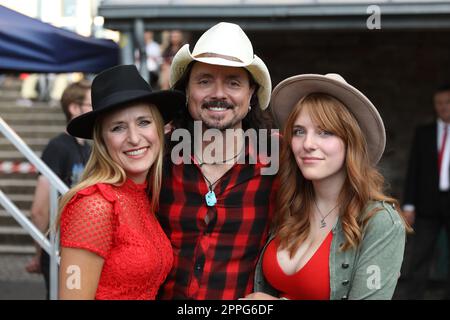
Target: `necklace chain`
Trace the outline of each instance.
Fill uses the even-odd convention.
[[[202,159],[201,163],[199,157],[195,156],[199,162],[200,169],[203,165],[211,165],[224,164],[237,158],[242,152],[244,148],[243,147],[240,151],[231,158],[220,161],[208,163],[203,161],[203,153],[202,155]]]
[[[326,227],[327,223],[326,225],[325,219],[340,205],[338,204],[334,207],[325,215],[323,215],[314,198],[314,203],[322,219],[320,221],[320,228],[322,228]]]
[[[207,177],[203,174],[204,173],[200,171],[200,172],[207,182],[209,187],[209,190],[212,191],[213,191],[213,185],[217,183],[222,177],[223,176],[219,177],[216,181],[213,182],[215,183],[211,183],[208,178],[205,178]]]

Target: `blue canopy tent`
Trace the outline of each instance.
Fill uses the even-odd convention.
[[[76,72],[97,73],[109,67],[119,64],[119,46],[110,40],[84,37],[73,32],[59,28],[24,15],[0,5],[0,72],[57,73]]]

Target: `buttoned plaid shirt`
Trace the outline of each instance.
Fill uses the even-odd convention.
[[[274,206],[277,186],[274,175],[262,175],[260,170],[266,166],[262,163],[260,155],[256,156],[251,147],[246,147],[246,164],[236,164],[220,178],[214,189],[218,202],[213,206],[206,206],[205,195],[209,190],[201,172],[200,167],[192,156],[192,164],[173,164],[171,159],[166,159],[160,201],[159,220],[173,246],[174,262],[173,267],[160,291],[160,299],[238,299],[253,291],[253,276],[258,256],[266,240]]]

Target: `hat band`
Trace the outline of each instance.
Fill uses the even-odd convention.
[[[243,61],[235,57],[226,55],[219,54],[213,53],[203,53],[193,56],[195,58],[220,58],[231,61],[243,63]]]

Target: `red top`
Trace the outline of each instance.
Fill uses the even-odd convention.
[[[277,257],[277,250],[279,246],[279,241],[277,237],[269,243],[263,257],[263,273],[269,284],[280,292],[280,297],[285,297],[289,299],[302,300],[330,300],[329,256],[332,237],[332,231],[329,234],[308,262],[298,271],[291,275],[286,275],[279,265]]]
[[[161,299],[240,299],[253,291],[253,275],[259,253],[267,240],[267,233],[275,199],[276,192],[275,175],[264,175],[262,169],[269,166],[261,161],[262,157],[254,152],[251,145],[247,147],[245,164],[235,164],[217,183],[214,189],[218,202],[213,206],[207,206],[205,199],[208,188],[197,162],[190,164],[175,164],[169,159],[165,166],[160,200],[159,221],[171,241],[174,252],[174,266],[162,288]]]
[[[79,191],[66,206],[61,217],[61,246],[65,247],[86,249],[97,254],[105,259],[95,298],[100,299],[154,299],[160,286],[170,271],[173,261],[172,249],[170,243],[150,209],[150,205],[146,191],[146,183],[138,185],[128,178],[125,183],[119,187],[108,184],[97,184]]]

